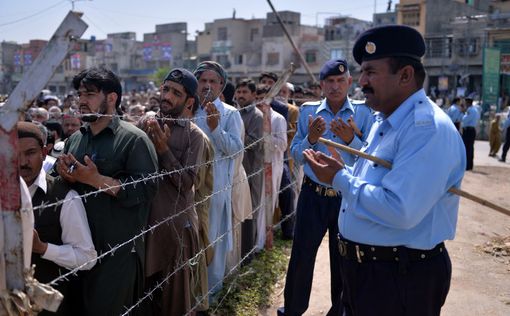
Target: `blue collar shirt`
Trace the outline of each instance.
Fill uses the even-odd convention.
[[[473,106],[470,106],[467,110],[463,117],[462,122],[462,127],[476,127],[480,118],[480,114],[478,110]]]
[[[448,115],[454,124],[455,123],[462,122],[463,117],[463,113],[460,110],[457,104],[452,104],[449,108],[447,112]]]
[[[312,144],[308,141],[308,130],[309,114],[315,119],[318,116],[323,117],[327,124],[326,130],[322,137],[338,143],[345,144],[342,139],[333,134],[330,129],[330,124],[333,119],[341,118],[345,123],[352,115],[355,123],[363,134],[362,139],[355,135],[349,146],[355,149],[359,149],[364,146],[364,142],[367,137],[374,119],[372,112],[365,104],[352,104],[347,97],[346,100],[340,110],[335,115],[327,103],[327,99],[317,102],[306,103],[301,106],[297,129],[297,131],[291,144],[291,154],[293,159],[299,164],[304,164],[304,160],[303,151],[306,149],[311,149],[325,153],[330,155],[327,146],[320,142]],[[304,167],[304,174],[317,183],[327,186],[327,184],[320,182],[307,164]],[[347,165],[352,165],[357,158],[351,154],[344,152],[339,152]]]
[[[464,174],[466,159],[464,145],[460,136],[447,115],[427,97],[423,89],[416,92],[405,101],[388,117],[378,117],[371,130],[367,140],[368,144],[362,151],[393,163],[391,170],[365,159],[359,158],[352,168],[344,168],[335,175],[332,186],[341,192],[343,197],[338,223],[340,233],[346,238],[356,242],[372,245],[389,246],[405,246],[418,249],[431,249],[437,244],[447,239],[454,239],[459,202],[459,197],[446,191],[452,187],[459,188]]]

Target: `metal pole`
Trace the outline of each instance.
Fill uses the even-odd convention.
[[[44,87],[71,48],[75,38],[80,38],[88,26],[81,19],[81,14],[69,12],[46,46],[25,74],[22,79],[11,94],[5,105],[0,108],[0,209],[4,224],[3,231],[4,247],[2,255],[5,259],[6,288],[10,291],[17,290],[23,291],[25,286],[23,271],[23,238],[20,211],[20,190],[17,149],[17,131],[15,126],[20,115]]]
[[[317,80],[313,74],[306,61],[299,50],[292,38],[290,34],[284,24],[281,18],[278,13],[275,9],[271,1],[272,0],[267,0],[268,3],[276,17],[285,34],[294,50],[298,55],[301,62],[305,68],[313,83],[317,83]]]

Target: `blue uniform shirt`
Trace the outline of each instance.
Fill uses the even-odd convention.
[[[347,119],[352,115],[355,123],[363,134],[362,139],[355,135],[349,146],[356,149],[360,149],[364,145],[364,141],[367,137],[374,118],[370,109],[364,104],[357,104],[353,106],[347,98],[341,109],[335,115],[331,110],[325,98],[322,101],[306,103],[301,106],[297,130],[291,144],[291,154],[293,159],[300,164],[304,163],[303,150],[310,149],[323,152],[330,155],[326,145],[318,141],[318,142],[312,145],[308,140],[308,116],[311,115],[314,119],[318,116],[322,116],[327,124],[326,130],[322,137],[345,145],[342,139],[333,134],[330,129],[330,124],[333,119],[340,118],[347,123]],[[312,171],[308,164],[305,164],[303,173],[317,183],[327,186],[329,186],[319,181]],[[340,152],[341,156],[348,165],[353,165],[356,157],[344,152]]]
[[[510,111],[509,111],[506,119],[503,125],[503,130],[504,130],[509,127],[510,127]]]
[[[379,117],[373,125],[367,140],[368,144],[362,151],[388,161],[393,165],[391,171],[373,162],[360,158],[352,168],[344,168],[337,173],[333,181],[333,187],[341,192],[343,197],[339,219],[339,231],[346,238],[356,242],[373,245],[390,246],[401,245],[418,249],[430,249],[442,241],[453,238],[455,234],[459,201],[459,197],[446,191],[452,187],[460,187],[464,172],[466,161],[465,147],[461,138],[448,116],[426,96],[422,88],[405,101],[387,118]]]
[[[452,104],[449,108],[447,112],[448,116],[449,116],[453,123],[462,122],[463,117],[463,113],[460,110],[456,104]]]
[[[462,127],[476,127],[480,118],[480,114],[478,110],[473,106],[470,106],[467,110],[463,117],[462,122]]]

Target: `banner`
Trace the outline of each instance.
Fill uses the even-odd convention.
[[[24,55],[24,65],[31,65],[32,63],[32,54],[29,52],[25,52]]]
[[[151,61],[152,59],[152,47],[144,47],[143,52],[144,60],[147,61]]]
[[[78,53],[71,55],[71,59],[70,57],[71,63],[71,68],[76,70],[81,68],[81,64],[80,55],[81,54]]]
[[[484,104],[491,105],[496,105],[498,108],[498,103],[500,83],[500,58],[501,56],[500,49],[496,48],[485,48],[483,55],[483,84],[482,99]],[[496,110],[499,111],[499,108]]]

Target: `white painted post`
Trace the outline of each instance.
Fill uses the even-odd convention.
[[[20,212],[20,190],[17,148],[17,132],[15,125],[19,117],[43,88],[71,49],[73,41],[81,36],[89,26],[80,19],[82,14],[70,11],[67,15],[46,46],[28,70],[14,90],[5,104],[0,109],[0,209],[4,227],[0,231],[4,233],[0,238],[3,238],[3,255],[5,262],[5,271],[0,271],[4,276],[5,284],[0,285],[0,288],[5,288],[9,291],[17,290],[25,291],[23,271],[23,248],[22,243],[23,239]]]

